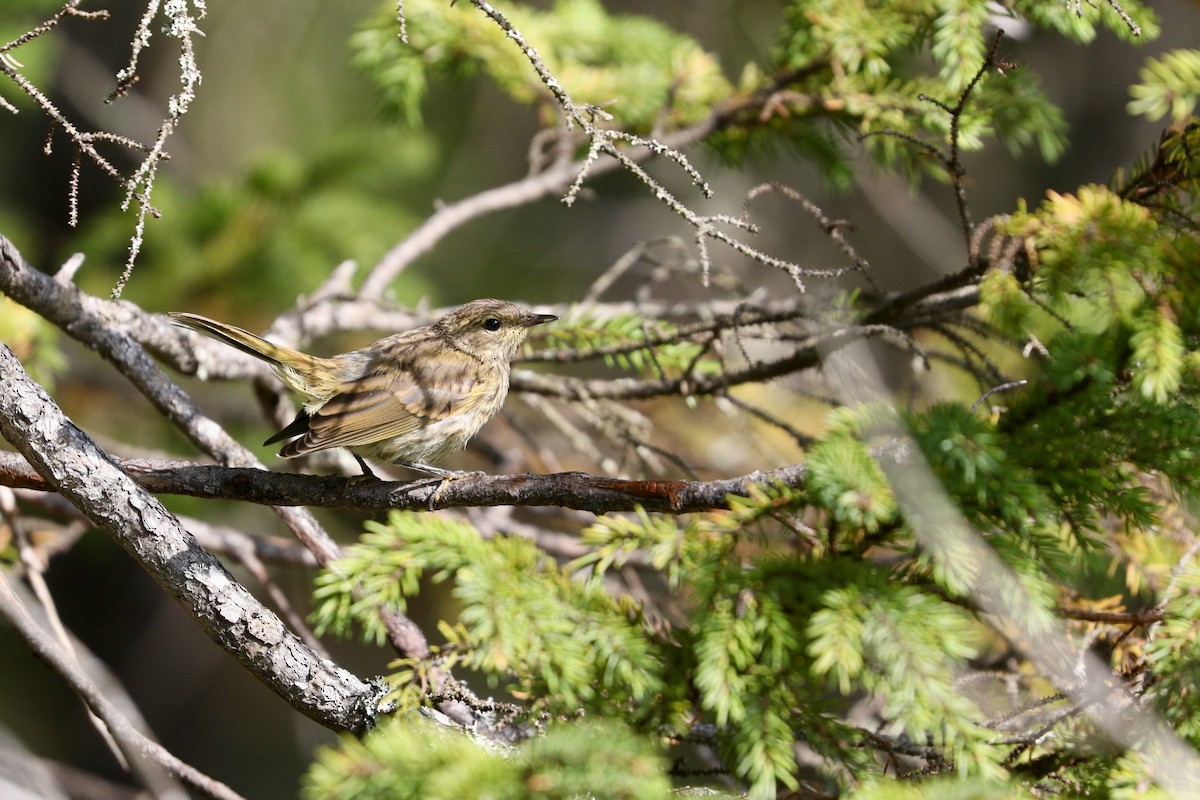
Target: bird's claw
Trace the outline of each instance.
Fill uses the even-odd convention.
[[[456,471],[444,470],[438,486],[431,494],[428,503],[429,510],[433,511],[440,500],[441,494],[444,490],[452,481],[465,478],[482,476],[488,474],[484,472],[476,470],[470,471]]]

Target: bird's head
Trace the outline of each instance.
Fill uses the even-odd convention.
[[[456,347],[484,360],[509,363],[519,350],[533,326],[556,320],[557,316],[531,313],[528,309],[510,302],[492,299],[480,299],[468,303],[443,316],[434,324],[434,328]]]

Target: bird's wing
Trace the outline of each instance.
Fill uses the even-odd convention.
[[[344,383],[335,394],[308,418],[308,430],[302,439],[287,446],[288,455],[297,455],[321,449],[365,445],[408,434],[432,422],[470,411],[481,398],[477,388],[478,364],[471,359],[461,363],[435,359],[435,364],[423,368],[411,365],[370,374],[356,380]]]

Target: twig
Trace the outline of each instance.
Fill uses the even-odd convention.
[[[845,237],[843,230],[848,225],[841,221],[832,220],[825,215],[821,208],[797,190],[779,183],[767,182],[750,189],[746,196],[746,205],[767,192],[777,192],[800,204],[803,209],[816,219],[821,228],[853,263],[853,268],[862,273],[875,291],[882,294],[883,288],[865,258],[861,257]]]
[[[727,393],[721,398],[738,408],[767,423],[780,429],[792,437],[796,444],[802,447],[811,446],[815,440],[813,436],[803,433],[785,421],[754,405],[733,395]]]
[[[990,389],[980,396],[970,407],[970,410],[973,414],[981,404],[989,397],[997,393],[1020,387],[1025,385],[1029,382],[1024,379],[1012,381],[1001,384]]]
[[[587,165],[582,161],[559,161],[543,170],[508,184],[484,191],[454,203],[439,206],[416,230],[390,250],[370,269],[359,290],[359,297],[376,302],[395,278],[409,263],[430,250],[445,236],[473,219],[502,210],[528,204],[566,190]],[[744,122],[748,117],[757,121],[757,113],[780,89],[828,65],[819,61],[782,74],[756,92],[721,105],[701,121],[656,140],[662,147],[676,151],[701,140],[721,129]],[[647,146],[636,146],[620,151],[622,159],[599,160],[587,169],[588,176],[594,178],[613,171],[630,162],[640,162],[656,154]]]

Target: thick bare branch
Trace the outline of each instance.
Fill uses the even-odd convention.
[[[443,487],[441,478],[421,479],[409,482],[369,481],[155,460],[132,459],[117,464],[147,492],[287,506],[296,505],[344,509],[373,510],[385,508],[419,510],[438,508],[504,506],[550,506],[602,513],[640,508],[667,513],[685,513],[727,508],[729,495],[746,496],[752,486],[780,484],[795,488],[804,485],[805,472],[802,464],[725,479],[706,481],[613,479],[574,472],[539,475],[472,475],[453,480]],[[0,485],[27,489],[54,490],[54,484],[44,479],[16,454],[0,453]]]

